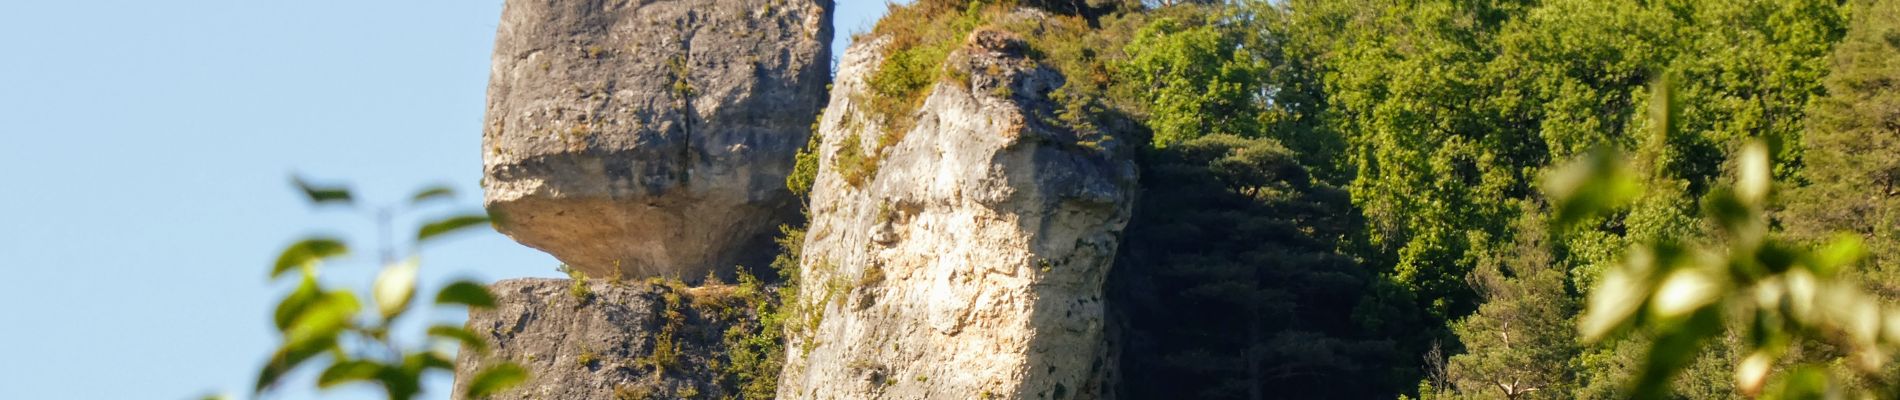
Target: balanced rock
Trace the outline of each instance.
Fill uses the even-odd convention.
[[[821,109],[829,77],[832,0],[648,0],[642,1],[506,0],[496,44],[484,133],[485,201],[500,230],[521,243],[548,252],[570,266],[595,277],[673,276],[691,280],[738,265],[762,265],[772,257],[775,226],[797,215],[797,200],[783,184]]]
[[[801,261],[800,299],[789,305],[787,357],[777,397],[787,399],[935,398],[939,399],[1100,398],[1109,364],[1104,335],[1103,285],[1129,215],[1136,184],[1135,166],[1112,132],[1073,128],[1057,117],[1061,106],[1048,95],[1065,83],[1062,74],[1025,56],[1026,44],[1009,33],[979,29],[947,62],[948,78],[934,85],[924,99],[907,132],[892,132],[860,102],[872,95],[865,80],[878,68],[887,38],[867,37],[846,51],[819,133],[821,162],[811,198],[811,216]]]

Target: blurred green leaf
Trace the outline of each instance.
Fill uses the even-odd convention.
[[[1743,146],[1737,157],[1738,165],[1736,191],[1741,200],[1748,204],[1757,205],[1764,204],[1767,200],[1773,181],[1771,162],[1767,144],[1759,140],[1754,140]]]
[[[1589,294],[1589,305],[1579,324],[1579,329],[1583,339],[1587,342],[1597,342],[1629,323],[1643,303],[1641,284],[1636,277],[1621,269],[1614,269],[1605,273],[1603,278]]]
[[[421,368],[416,366],[413,360],[417,354],[408,355],[399,367],[383,368],[378,375],[378,380],[382,382],[387,394],[387,398],[391,400],[408,400],[421,392]]]
[[[312,237],[299,241],[286,248],[281,254],[271,271],[270,278],[275,279],[294,268],[309,266],[321,260],[344,255],[348,253],[348,247],[339,239],[328,237]]]
[[[291,324],[307,310],[311,303],[315,302],[322,294],[315,277],[306,276],[295,290],[280,302],[274,314],[274,321],[276,328],[280,331],[288,329]]]
[[[284,332],[284,345],[262,371],[256,388],[260,393],[276,383],[286,373],[313,357],[336,349],[338,334],[350,326],[351,319],[360,308],[354,295],[346,291],[337,291],[322,294],[312,301],[293,320]]]
[[[1824,369],[1816,366],[1801,366],[1783,377],[1777,384],[1779,390],[1772,390],[1764,394],[1763,399],[1826,399],[1839,397],[1830,395],[1828,375]]]
[[[1823,277],[1833,277],[1840,271],[1847,269],[1860,262],[1867,255],[1867,250],[1860,235],[1842,233],[1836,236],[1823,247],[1812,253],[1811,259],[1806,265],[1815,275]]]
[[[411,205],[417,205],[436,200],[443,200],[452,199],[455,195],[454,190],[446,185],[428,187],[416,193],[411,197]]]
[[[277,383],[284,375],[317,355],[323,354],[335,345],[334,336],[328,339],[304,343],[279,349],[261,370],[254,389],[256,393],[262,393]]]
[[[379,363],[363,360],[348,360],[335,363],[324,370],[318,378],[317,384],[320,389],[328,389],[343,384],[355,382],[372,381],[376,380],[377,376],[385,367]]]
[[[375,280],[372,289],[372,296],[378,307],[380,313],[385,320],[393,319],[397,316],[406,311],[414,295],[417,276],[420,265],[418,260],[412,257],[404,261],[384,268]]]
[[[1753,261],[1751,269],[1742,271],[1750,280],[1762,278],[1770,274],[1780,274],[1801,263],[1804,255],[1803,249],[1788,243],[1776,242],[1763,243],[1753,260],[1742,260],[1744,261]]]
[[[332,342],[339,332],[350,325],[351,318],[360,310],[360,305],[353,294],[345,290],[326,293],[309,306],[307,310],[294,320],[284,335],[288,346],[299,346],[306,343],[325,342]]]
[[[1751,246],[1759,241],[1761,232],[1756,232],[1757,225],[1761,223],[1759,212],[1753,207],[1746,203],[1732,191],[1723,190],[1711,193],[1703,202],[1704,213],[1718,223],[1723,230],[1737,237],[1735,241],[1744,241]]]
[[[1583,339],[1587,342],[1597,342],[1630,323],[1648,300],[1648,295],[1656,284],[1652,275],[1659,261],[1656,252],[1650,248],[1633,249],[1626,263],[1607,270],[1588,296],[1587,308],[1581,317],[1578,326]]]
[[[1625,168],[1621,155],[1612,148],[1600,148],[1587,154],[1583,157],[1553,171],[1544,184],[1545,190],[1555,205],[1554,226],[1565,228],[1571,227],[1592,217],[1625,205],[1636,199],[1643,189]]]
[[[1747,356],[1736,368],[1737,389],[1746,395],[1751,397],[1759,394],[1778,357],[1772,353],[1764,351],[1757,351]]]
[[[409,354],[406,358],[405,356],[404,364],[406,370],[414,372],[418,374],[432,369],[447,370],[454,370],[454,363],[441,354],[430,351]]]
[[[1662,327],[1655,332],[1655,337],[1644,365],[1637,378],[1632,397],[1639,399],[1668,399],[1670,392],[1670,383],[1678,372],[1689,365],[1700,353],[1707,339],[1719,332],[1722,327],[1720,313],[1712,307],[1705,307],[1678,323]]]
[[[511,363],[503,363],[489,368],[480,372],[471,380],[466,393],[466,398],[473,399],[482,399],[504,391],[526,381],[529,376],[527,371],[518,365]]]
[[[1650,303],[1650,311],[1657,319],[1666,321],[1685,317],[1720,300],[1725,292],[1720,276],[1701,268],[1676,269],[1668,273],[1655,288]]]
[[[313,184],[299,176],[292,175],[292,182],[299,190],[303,192],[308,200],[317,205],[332,203],[339,203],[350,206],[353,202],[353,197],[349,189],[344,186],[321,186]]]
[[[461,327],[449,325],[436,325],[428,329],[428,336],[454,340],[458,342],[465,348],[472,350],[478,354],[487,354],[487,342],[473,332]]]
[[[1786,316],[1801,324],[1813,324],[1817,322],[1818,294],[1822,289],[1814,274],[1803,270],[1792,270],[1782,275],[1786,308]]]
[[[1753,311],[1746,337],[1748,348],[1760,351],[1770,351],[1778,353],[1787,346],[1790,341],[1786,327],[1787,321],[1784,315],[1780,312],[1786,299],[1784,285],[1779,280],[1767,282],[1754,288],[1757,306]]]
[[[453,304],[459,304],[477,308],[490,308],[495,306],[495,299],[485,286],[466,280],[452,283],[440,291],[436,299],[436,303],[444,305]]]
[[[1817,298],[1821,303],[1819,307],[1828,313],[1829,324],[1841,330],[1855,347],[1871,349],[1878,346],[1883,326],[1883,313],[1878,299],[1840,284],[1835,284],[1823,289]],[[1875,365],[1867,365],[1871,369],[1877,369],[1884,361],[1885,354],[1878,354],[1878,357],[1865,359]],[[1871,354],[1878,352],[1858,352]]]
[[[1883,339],[1891,345],[1896,344],[1900,344],[1900,310],[1889,309],[1885,313],[1883,321],[1884,328],[1882,329]]]
[[[416,241],[424,242],[444,234],[479,226],[487,226],[491,221],[486,215],[466,214],[438,220],[425,224],[418,232]]]

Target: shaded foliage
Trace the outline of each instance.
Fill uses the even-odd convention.
[[[1349,255],[1338,251],[1339,240],[1354,225],[1344,191],[1313,181],[1286,148],[1269,139],[1246,139],[1229,135],[1209,135],[1150,152],[1145,161],[1144,192],[1115,271],[1116,303],[1129,324],[1122,367],[1126,395],[1132,398],[1165,398],[1182,395],[1198,398],[1366,398],[1391,391],[1376,381],[1399,358],[1390,342],[1366,336],[1351,317],[1360,297],[1367,291],[1372,275]]]

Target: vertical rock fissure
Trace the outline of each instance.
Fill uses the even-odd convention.
[[[606,79],[599,94],[600,98],[597,104],[585,118],[586,123],[599,129],[600,125],[606,118],[613,104],[615,89],[617,91],[618,79]],[[590,151],[604,147],[602,142],[606,135],[590,134],[583,138]]]
[[[678,43],[679,55],[669,62],[674,81],[672,90],[678,104],[678,108],[682,115],[681,139],[676,167],[678,183],[683,187],[689,187],[693,168],[698,158],[693,150],[694,130],[698,116],[694,101],[696,85],[692,81],[693,44],[697,27],[697,11],[688,11],[685,18],[679,25],[680,38]]]

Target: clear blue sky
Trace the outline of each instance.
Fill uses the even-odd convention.
[[[142,0],[0,1],[0,159],[0,315],[0,399],[184,399],[216,391],[243,395],[274,342],[267,318],[274,299],[288,288],[265,282],[266,268],[281,247],[305,232],[348,235],[361,249],[373,240],[367,221],[349,213],[312,211],[289,189],[286,179],[293,170],[323,181],[352,183],[360,197],[373,203],[395,201],[424,184],[447,183],[463,192],[454,205],[436,211],[479,209],[481,118],[491,49],[500,0],[227,0],[161,1]],[[424,281],[439,283],[456,276],[486,280],[556,275],[554,259],[491,232],[448,239],[425,253]],[[883,0],[840,0],[838,44],[885,12]],[[373,251],[360,251],[354,260],[326,271],[335,282],[362,287],[371,277]],[[376,392],[348,389],[324,398],[370,398]],[[446,379],[438,378],[430,398],[447,398]],[[301,385],[277,398],[313,398]],[[460,322],[458,313],[438,313],[421,319]]]

